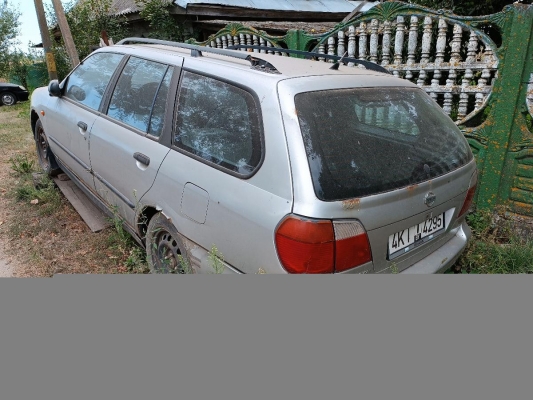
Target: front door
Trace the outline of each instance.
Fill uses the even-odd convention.
[[[50,140],[53,144],[56,155],[66,167],[90,188],[94,186],[91,170],[91,164],[89,152],[91,128],[98,116],[101,102],[107,87],[117,67],[124,55],[113,53],[97,53],[84,60],[72,73],[68,78],[64,90],[64,96],[57,99],[47,111],[45,119],[45,129]]]

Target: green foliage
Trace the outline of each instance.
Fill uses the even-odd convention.
[[[187,258],[180,254],[178,254],[177,257],[179,265],[179,269],[184,273],[182,274],[190,274],[194,273],[194,272]]]
[[[22,52],[19,51],[15,51],[10,54],[10,60],[9,64],[6,69],[6,74],[11,82],[17,82],[27,88],[27,83],[28,63],[26,58]]]
[[[35,50],[32,50],[25,52],[15,49],[11,49],[7,54],[4,54],[8,62],[4,66],[2,75],[8,79],[11,82],[19,84],[25,87],[31,91],[34,89],[28,80],[29,73],[33,65],[38,62],[42,62],[42,56],[38,54]]]
[[[147,274],[151,271],[150,270],[146,261],[146,252],[141,248],[132,243],[130,249],[129,254],[125,262],[125,265],[130,273]]]
[[[34,169],[35,164],[33,160],[29,160],[27,155],[18,154],[10,158],[11,169],[19,174],[26,174],[31,173]]]
[[[468,225],[472,228],[473,237],[467,249],[458,261],[455,267],[455,272],[478,274],[502,274],[533,273],[533,244],[532,240],[522,238],[513,232],[508,221],[500,215],[484,210],[479,210],[467,216]]]
[[[115,229],[114,235],[112,235],[112,240],[116,242],[123,247],[127,247],[133,244],[133,239],[129,234],[124,228],[124,221],[119,212],[118,206],[113,206],[112,209],[113,217],[109,219],[113,225]]]
[[[109,38],[116,42],[127,36],[127,20],[123,17],[113,15],[112,8],[112,0],[86,0],[76,2],[72,0],[64,6],[67,20],[80,60],[82,60],[92,52],[94,47],[98,47],[100,42],[102,31],[106,32]],[[72,69],[64,44],[62,37],[60,41],[52,40],[52,45],[57,67],[59,77],[62,78]],[[57,26],[57,22],[53,8],[49,5],[47,12],[49,26],[53,27]]]
[[[22,174],[14,189],[15,198],[19,201],[26,202],[30,202],[39,208],[39,214],[43,216],[50,215],[58,210],[61,205],[61,197],[52,180],[44,175],[39,183],[39,187],[36,188],[32,179],[31,171]]]
[[[222,274],[225,268],[225,266],[223,260],[223,256],[215,245],[212,245],[212,247],[208,255],[208,257],[215,274]]]
[[[12,46],[17,43],[16,38],[19,33],[20,17],[20,13],[19,11],[8,6],[7,8],[1,8],[0,11],[0,76],[7,77],[10,64],[10,58],[12,50]]]
[[[467,216],[467,221],[472,230],[473,236],[476,239],[480,239],[484,238],[488,236],[493,227],[493,216],[491,210],[478,210],[478,211]]]
[[[116,251],[116,254],[122,255],[122,254],[126,255],[125,259],[123,260],[125,269],[124,272],[135,274],[146,274],[150,272],[148,264],[145,250],[138,246],[132,237],[124,228],[124,220],[120,215],[117,205],[112,208],[113,217],[109,219],[115,230],[109,235],[107,244],[109,249]]]
[[[137,6],[141,9],[140,16],[148,22],[151,30],[148,36],[154,38],[165,40],[178,41],[184,41],[183,27],[171,16],[169,9],[170,2],[167,0],[136,0]]]
[[[399,274],[399,269],[396,263],[394,261],[390,266],[390,272],[393,274]]]

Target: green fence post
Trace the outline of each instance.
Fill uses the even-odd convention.
[[[508,152],[512,145],[511,137],[517,136],[513,133],[517,128],[516,119],[520,113],[521,105],[525,98],[523,75],[530,62],[527,58],[530,45],[533,23],[533,7],[522,5],[514,5],[504,8],[505,14],[512,15],[509,29],[502,32],[503,42],[498,52],[500,59],[498,77],[493,92],[494,99],[486,129],[488,138],[487,149],[480,181],[478,185],[477,207],[482,208],[491,208],[504,203],[508,200],[508,193],[502,189],[502,184],[512,177],[508,176],[510,172],[506,165]]]
[[[288,31],[284,37],[284,41],[287,45],[290,50],[310,51],[310,48],[313,42],[317,40],[316,36],[310,35],[301,30],[293,30]],[[304,57],[299,55],[293,57],[302,58]]]

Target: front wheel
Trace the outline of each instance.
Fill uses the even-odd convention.
[[[16,96],[10,92],[5,92],[0,95],[0,103],[3,105],[10,106],[16,104],[17,100]]]
[[[34,134],[36,145],[39,163],[41,167],[48,176],[54,176],[58,175],[61,171],[49,146],[47,137],[40,120],[37,120],[35,127]]]
[[[178,232],[171,222],[168,221],[162,213],[158,213],[149,222],[146,235],[146,243],[147,259],[151,273],[165,273],[182,274],[193,273],[192,269],[184,248],[183,244],[179,238]]]

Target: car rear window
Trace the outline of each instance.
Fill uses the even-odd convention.
[[[447,173],[468,163],[473,157],[468,144],[458,127],[426,93],[416,88],[392,88],[386,87],[331,90],[301,93],[295,96],[295,103],[316,195],[321,200],[332,201],[375,194],[422,182]]]

